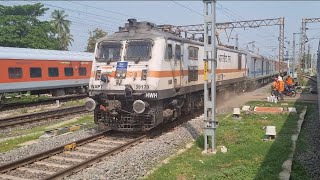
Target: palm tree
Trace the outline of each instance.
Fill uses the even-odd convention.
[[[51,15],[52,20],[50,21],[57,32],[58,38],[60,42],[60,48],[63,49],[67,49],[70,44],[71,46],[71,41],[73,41],[72,36],[70,33],[70,29],[71,21],[67,19],[68,17],[64,10],[54,10]]]
[[[74,40],[73,37],[74,36],[69,33],[65,34],[62,34],[60,41],[62,46],[61,45],[61,50],[68,50],[68,46],[71,45]]]

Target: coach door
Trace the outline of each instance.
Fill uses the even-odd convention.
[[[177,42],[175,43],[174,54],[174,62],[173,60],[174,66],[175,75],[174,80],[174,86],[176,90],[179,90],[182,85],[183,77],[183,66],[182,62],[183,50],[183,44]]]

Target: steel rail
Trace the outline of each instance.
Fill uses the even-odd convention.
[[[45,99],[31,102],[22,102],[8,103],[0,104],[0,109],[1,111],[13,109],[17,108],[30,107],[39,105],[43,105],[52,104],[56,102],[56,100],[58,100],[62,102],[66,102],[66,101],[82,99],[83,98],[88,97],[88,95],[86,94],[81,94],[79,95],[66,96],[60,97],[54,97],[49,99]]]
[[[20,125],[33,122],[45,120],[45,119],[61,117],[67,115],[81,112],[86,111],[84,106],[80,105],[82,106],[69,107],[67,108],[57,109],[49,111],[35,113],[18,116],[11,117],[0,119],[0,128],[3,128],[13,126]]]
[[[56,154],[60,153],[64,151],[64,147],[71,143],[68,143],[60,146],[43,152],[21,159],[14,161],[10,163],[6,164],[0,166],[0,173],[4,173],[22,166],[28,164],[44,159]],[[102,132],[89,137],[78,140],[73,143],[76,143],[78,145],[82,145],[93,141],[104,137],[106,134],[111,133],[110,129],[109,131]]]
[[[143,135],[135,139],[117,147],[111,149],[105,152],[103,152],[91,158],[80,163],[65,169],[49,176],[45,178],[45,180],[54,179],[60,179],[67,176],[79,171],[97,162],[103,158],[109,156],[113,155],[130,147],[134,146],[134,145],[139,143],[148,137],[146,136],[148,135]]]

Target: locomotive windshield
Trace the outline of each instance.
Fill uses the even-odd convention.
[[[99,44],[97,53],[96,58],[96,60],[101,62],[114,61],[119,61],[121,57],[120,54],[121,49],[122,45],[120,42],[103,42]]]
[[[126,60],[146,60],[151,58],[151,51],[152,43],[149,41],[142,40],[140,41],[129,41],[127,45],[127,53],[125,57]]]

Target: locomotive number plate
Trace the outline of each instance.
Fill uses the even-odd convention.
[[[142,90],[149,89],[149,85],[142,85],[136,84],[135,87],[136,90]]]

